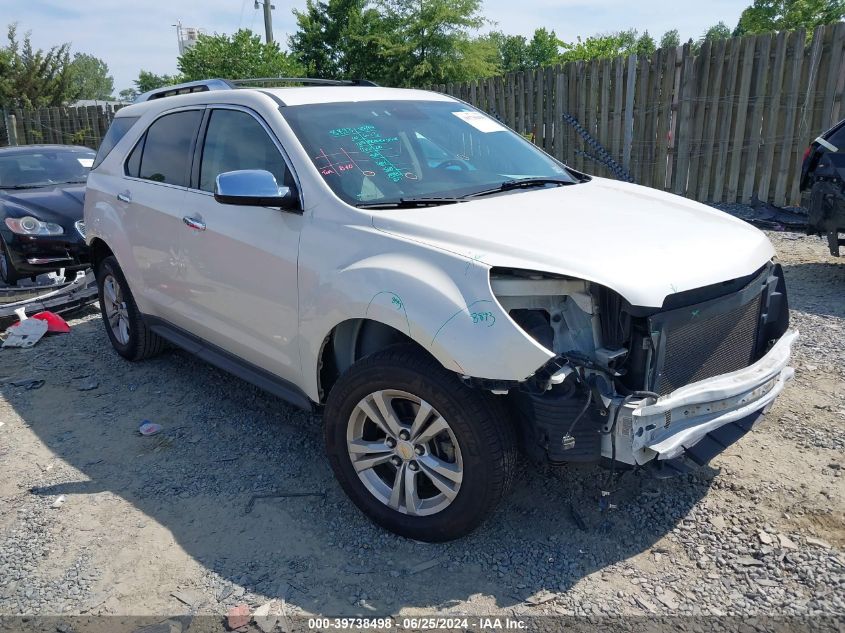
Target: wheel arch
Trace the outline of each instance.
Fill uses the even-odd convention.
[[[394,345],[410,345],[422,353],[433,358],[431,352],[404,332],[389,324],[370,318],[350,318],[339,323],[326,335],[320,348],[317,369],[317,377],[320,402],[323,403],[339,377],[355,363],[368,356]]]
[[[100,263],[107,257],[115,255],[104,239],[96,237],[91,240],[89,247],[91,266],[95,274],[97,273]]]

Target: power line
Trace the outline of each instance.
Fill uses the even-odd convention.
[[[238,30],[240,30],[243,22],[243,18],[246,4],[247,0],[242,0],[242,1],[239,18],[238,26]]]

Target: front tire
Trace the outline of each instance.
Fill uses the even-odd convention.
[[[165,341],[147,327],[138,309],[122,271],[114,255],[103,259],[98,268],[96,276],[102,317],[109,340],[116,351],[123,357],[133,361],[145,359],[159,354],[165,348]]]
[[[471,532],[492,512],[509,487],[517,457],[516,443],[512,427],[494,396],[465,386],[456,375],[445,370],[435,359],[410,346],[395,346],[364,358],[342,375],[331,391],[324,414],[325,445],[332,468],[346,494],[374,522],[395,533],[421,541],[439,542],[458,538]]]
[[[18,280],[22,278],[15,268],[7,251],[7,247],[4,241],[0,237],[0,279],[6,284],[10,286],[15,286]]]

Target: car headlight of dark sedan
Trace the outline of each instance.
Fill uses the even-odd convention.
[[[55,223],[45,222],[31,216],[27,216],[20,218],[5,218],[6,225],[14,234],[34,236],[49,236],[62,235],[64,231],[63,227]]]

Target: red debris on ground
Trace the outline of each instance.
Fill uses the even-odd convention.
[[[249,624],[251,618],[249,606],[245,604],[238,604],[227,611],[227,628],[233,630],[245,627]]]
[[[69,324],[60,316],[50,311],[45,311],[35,314],[30,318],[42,320],[47,322],[48,326],[47,333],[67,333],[71,332]],[[21,324],[19,322],[9,327],[15,327]]]

